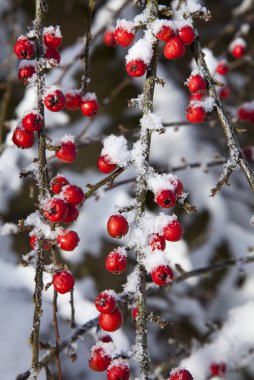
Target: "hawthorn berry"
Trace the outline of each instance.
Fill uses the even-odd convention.
[[[18,58],[23,59],[32,59],[34,56],[35,51],[34,47],[34,43],[24,36],[21,36],[16,42],[14,46],[14,52]]]
[[[183,227],[179,221],[178,220],[174,220],[171,222],[164,228],[163,233],[164,238],[168,241],[175,242],[181,240],[183,233]]]
[[[28,149],[32,147],[34,143],[34,133],[26,130],[22,127],[21,126],[17,126],[13,133],[12,138],[13,143],[19,148],[24,149]]]
[[[222,61],[220,62],[219,62],[216,68],[216,72],[221,75],[223,76],[227,74],[229,70],[229,67],[227,62],[223,61]]]
[[[77,152],[76,145],[73,141],[67,141],[65,142],[61,142],[60,147],[60,148],[55,154],[57,158],[66,163],[71,163],[75,161],[77,156]]]
[[[239,108],[237,112],[238,119],[242,121],[249,121],[251,118],[251,111],[246,108],[243,106]]]
[[[201,93],[191,94],[190,98],[190,102],[191,100],[196,101],[201,101],[203,99],[204,93],[205,92],[199,92]]]
[[[107,369],[111,362],[111,358],[109,354],[107,354],[103,347],[98,346],[98,347],[95,346],[92,350],[89,360],[89,367],[93,370],[99,372],[105,371]]]
[[[29,240],[31,249],[34,250],[38,241],[38,237],[35,235],[31,235]],[[51,247],[51,245],[49,241],[45,240],[44,239],[43,246],[43,250],[45,250],[45,251],[50,249]]]
[[[18,72],[18,77],[19,81],[20,81],[25,85],[27,85],[29,83],[29,79],[35,74],[35,69],[34,65],[30,65],[28,64],[25,66],[20,67],[19,71]]]
[[[106,258],[105,266],[108,272],[110,272],[114,274],[119,274],[123,273],[126,269],[127,267],[127,263],[126,256],[120,252],[114,251],[113,251],[109,253]]]
[[[85,195],[82,189],[82,188],[79,187],[75,185],[70,185],[70,184],[65,186],[62,192],[62,195],[64,199],[67,203],[73,205],[71,206],[76,206],[83,202],[85,198]]]
[[[170,26],[166,25],[162,25],[161,29],[156,33],[155,37],[159,40],[164,42],[168,42],[174,35],[174,31],[173,30]]]
[[[114,238],[120,238],[128,233],[129,228],[128,221],[121,215],[113,215],[108,219],[107,226],[107,230],[110,236]]]
[[[173,190],[169,190],[169,189],[167,190],[162,190],[155,194],[155,202],[161,207],[165,208],[169,208],[174,206],[176,202],[176,198],[175,193]]]
[[[65,106],[65,98],[63,92],[58,89],[57,89],[47,93],[43,101],[47,109],[52,112],[58,112],[62,110]]]
[[[52,222],[61,222],[66,217],[67,211],[67,205],[62,199],[55,197],[52,198],[47,200],[44,204],[43,213],[45,218]]]
[[[172,60],[180,58],[184,56],[185,54],[185,47],[183,43],[179,37],[172,37],[166,44],[164,48],[164,55],[167,59]]]
[[[67,224],[71,223],[77,220],[77,219],[79,215],[79,210],[74,206],[70,204],[67,204],[67,213],[64,219],[63,220],[64,223]]]
[[[210,371],[213,376],[223,377],[226,373],[226,368],[227,370],[226,364],[223,362],[219,362],[221,363],[213,362],[215,363],[211,363],[210,367]]]
[[[195,33],[194,29],[190,26],[187,25],[179,29],[178,33],[179,37],[184,44],[186,45],[190,45],[194,42],[195,38]]]
[[[62,190],[63,186],[65,186],[69,184],[69,182],[64,176],[58,175],[56,177],[52,178],[51,183],[51,189],[55,194],[59,194]]]
[[[149,242],[150,248],[151,246],[152,251],[157,250],[165,251],[166,246],[165,238],[164,237],[159,235],[160,234],[154,234],[151,238]]]
[[[230,95],[230,90],[228,86],[225,86],[219,89],[219,95],[220,99],[225,99],[229,97]]]
[[[53,282],[54,288],[58,293],[63,294],[64,294],[72,290],[75,284],[75,281],[73,275],[68,271],[60,271],[53,276]]]
[[[119,27],[115,29],[114,38],[115,36],[115,42],[120,45],[124,47],[126,47],[130,45],[134,40],[135,36],[135,34],[132,30],[128,30],[122,27]]]
[[[136,306],[132,308],[132,316],[135,322],[137,320],[138,316],[138,307]]]
[[[189,122],[194,123],[202,123],[204,120],[205,122],[206,114],[206,113],[203,107],[201,106],[190,105],[187,107],[186,114],[186,118]]]
[[[126,70],[128,75],[135,77],[140,77],[144,75],[147,69],[147,67],[144,62],[140,59],[135,59],[137,60],[132,60],[127,63],[126,66]]]
[[[65,101],[66,109],[70,111],[73,111],[79,109],[81,104],[81,98],[80,91],[78,90],[71,90],[65,93]]]
[[[195,94],[196,93],[203,93],[206,88],[207,88],[207,84],[206,81],[201,75],[197,74],[198,75],[191,75],[187,82],[187,86],[190,92]]]
[[[119,360],[114,363],[113,361],[111,364],[108,368],[107,371],[107,380],[128,380],[129,378],[130,373],[128,364],[123,362],[119,362]]]
[[[44,58],[48,59],[52,65],[53,66],[55,66],[59,64],[61,60],[61,56],[58,50],[54,48],[50,47],[46,49],[44,53]]]
[[[38,131],[43,127],[43,119],[41,115],[37,112],[35,111],[31,111],[24,116],[22,120],[22,124],[25,130],[33,132]]]
[[[171,268],[167,265],[161,265],[157,267],[156,267],[152,270],[151,275],[152,281],[156,284],[160,286],[165,286],[169,284],[173,281],[173,272]]]
[[[184,193],[184,189],[183,184],[179,178],[173,180],[171,180],[171,184],[174,186],[174,190],[176,198],[180,198],[182,197]]]
[[[117,330],[122,326],[123,322],[123,317],[122,312],[118,309],[116,308],[113,312],[109,314],[103,313],[100,314],[98,323],[102,330],[110,332],[113,332]]]
[[[115,40],[115,32],[111,30],[107,30],[104,34],[103,39],[105,45],[109,47],[114,47],[116,43]]]
[[[96,99],[86,99],[84,96],[83,100],[81,97],[81,106],[80,104],[81,111],[84,115],[88,117],[92,117],[95,116],[99,109],[99,105]]]
[[[95,305],[98,311],[102,313],[109,314],[113,312],[116,309],[117,303],[116,297],[111,293],[107,291],[104,291],[97,296],[95,301]]]
[[[60,249],[67,251],[71,251],[75,249],[77,246],[80,240],[78,234],[74,231],[70,230],[66,230],[62,229],[60,233],[58,234],[57,239],[57,243]]]
[[[170,375],[169,380],[193,380],[193,377],[190,372],[186,369],[175,369],[177,370],[173,370]]]
[[[61,46],[62,41],[62,37],[60,33],[56,30],[51,30],[53,31],[48,31],[43,34],[43,39],[44,45],[48,48],[52,48],[56,49]]]
[[[108,343],[113,342],[113,341],[110,335],[103,334],[103,335],[98,338],[98,340],[104,343]]]
[[[99,157],[97,161],[97,166],[100,172],[103,173],[110,173],[116,169],[117,165],[111,162],[108,156],[99,156]]]
[[[243,45],[239,45],[241,44],[237,45],[236,45],[232,48],[231,53],[233,57],[237,59],[241,58],[245,55],[246,49],[247,48]]]

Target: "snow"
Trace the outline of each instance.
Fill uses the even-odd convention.
[[[134,33],[134,23],[132,21],[128,21],[125,19],[118,19],[116,23],[116,28],[122,28],[130,33]]]
[[[159,130],[163,129],[163,118],[149,111],[147,114],[143,115],[143,116],[140,120],[140,124],[143,129],[145,129],[155,131],[161,131]]]
[[[95,93],[93,91],[92,93],[88,92],[86,94],[82,96],[81,100],[84,102],[85,101],[89,101],[96,100],[97,102],[97,98]]]
[[[25,220],[25,225],[33,228],[29,235],[35,235],[39,237],[43,237],[46,239],[51,240],[55,240],[57,235],[57,230],[53,231],[49,225],[43,222],[42,223],[41,217],[38,211],[35,211],[35,212],[27,216]]]
[[[20,61],[19,64],[19,69],[26,67],[32,66],[35,67],[36,65],[36,61],[34,60],[28,60],[24,59]]]
[[[16,224],[12,223],[5,223],[4,225],[0,226],[0,235],[4,235],[15,234],[19,232],[19,228]]]
[[[146,38],[142,38],[144,39],[140,39],[129,49],[128,54],[126,57],[126,63],[129,63],[130,61],[137,60],[142,60],[147,66],[150,64],[152,56],[152,48],[151,44],[149,44]]]
[[[54,26],[44,27],[43,30],[43,34],[49,33],[54,35],[56,37],[62,38],[62,34],[60,28],[60,26],[58,25]]]
[[[206,97],[205,99],[200,101],[192,100],[190,101],[190,105],[195,108],[198,107],[203,107],[206,113],[211,112],[213,109],[215,105],[215,101],[214,98],[210,97]]]
[[[173,21],[164,19],[156,19],[152,24],[151,29],[152,27],[153,34],[155,35],[160,32],[163,26],[167,26],[174,30],[175,30],[175,23]]]
[[[127,146],[127,141],[125,137],[123,136],[116,136],[112,134],[104,139],[103,144],[103,148],[100,155],[109,157],[109,158],[111,162],[116,164],[120,167],[126,168],[128,165],[130,161],[130,153]]]
[[[160,266],[168,265],[169,264],[169,260],[167,256],[163,253],[165,252],[158,251],[154,251],[153,253],[145,255],[144,260],[143,258],[142,262],[147,272],[150,273],[155,269],[159,267]]]
[[[174,192],[174,186],[172,183],[172,179],[175,177],[171,177],[171,175],[166,173],[162,174],[160,174],[151,171],[151,173],[147,181],[148,188],[155,194],[156,194],[162,190],[173,190]]]

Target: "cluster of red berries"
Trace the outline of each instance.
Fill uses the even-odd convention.
[[[110,332],[113,332],[117,330],[122,326],[123,322],[123,316],[121,312],[117,306],[117,301],[116,294],[111,291],[104,291],[98,295],[95,301],[95,305],[97,309],[100,313],[99,320],[99,324],[102,330]]]

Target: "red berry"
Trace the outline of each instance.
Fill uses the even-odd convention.
[[[103,38],[104,44],[109,47],[111,47],[115,46],[115,35],[114,31],[109,30],[105,32]]]
[[[61,60],[61,56],[58,50],[50,47],[46,49],[44,53],[44,58],[49,59],[47,60],[53,60],[53,62],[51,61],[50,62],[52,66],[55,66],[59,64]]]
[[[33,111],[28,113],[23,117],[22,122],[23,127],[28,131],[34,132],[35,131],[39,131],[43,126],[43,119],[41,115],[38,112],[34,111]]]
[[[103,173],[109,173],[115,170],[117,166],[116,164],[112,163],[108,157],[109,156],[99,156],[99,157],[97,161],[97,166],[100,172]]]
[[[201,101],[203,99],[204,93],[205,92],[200,92],[202,93],[191,94],[190,99],[190,100],[197,101]]]
[[[122,326],[123,322],[123,316],[120,310],[119,309],[115,309],[111,314],[101,313],[99,317],[99,322],[98,320],[99,325],[104,331],[113,332],[117,330]]]
[[[219,94],[220,99],[225,99],[229,97],[230,95],[230,91],[229,87],[225,86],[221,88],[220,87]]]
[[[147,67],[143,61],[139,59],[134,60],[130,61],[126,64],[126,70],[128,75],[135,77],[140,77],[144,75],[146,71]]]
[[[46,108],[52,112],[57,112],[62,110],[65,106],[65,99],[64,95],[61,90],[56,89],[56,90],[49,92],[44,98],[44,100],[43,100],[46,107]]]
[[[110,335],[102,335],[102,336],[98,338],[98,340],[104,343],[108,343],[113,342],[113,341]]]
[[[176,220],[174,220],[168,224],[164,229],[163,232],[165,240],[173,242],[179,241],[182,237],[183,233],[183,226]]]
[[[239,59],[237,58],[242,58],[244,56],[246,49],[247,48],[243,45],[235,45],[233,49],[231,51],[231,55],[232,53],[233,57]]]
[[[229,70],[229,66],[228,66],[227,62],[221,61],[223,62],[219,62],[216,69],[216,72],[223,76],[227,74]]]
[[[43,34],[43,41],[45,46],[49,48],[53,48],[56,49],[61,46],[62,40],[62,36],[58,35],[57,34],[55,30],[51,31],[53,32],[47,32]]]
[[[74,206],[76,206],[80,204],[85,198],[85,196],[83,190],[79,187],[75,185],[67,185],[63,190],[62,194],[64,199],[66,200],[66,202]]]
[[[193,378],[191,374],[188,370],[184,369],[176,369],[178,370],[173,370],[170,375],[169,380],[193,380]]]
[[[80,91],[78,90],[72,90],[65,93],[66,110],[73,111],[79,109],[81,104],[81,98]]]
[[[137,320],[138,316],[138,308],[136,305],[134,308],[133,306],[132,312],[132,316],[135,321]]]
[[[180,58],[184,56],[185,54],[185,47],[183,43],[179,37],[172,37],[166,44],[164,48],[164,55],[167,59],[171,60]]]
[[[71,251],[75,249],[77,246],[80,240],[78,235],[75,231],[67,230],[62,229],[60,233],[58,234],[57,239],[57,243],[60,249],[67,251]]]
[[[114,38],[115,36],[115,42],[120,45],[124,47],[126,47],[130,45],[134,40],[135,36],[135,33],[132,31],[130,31],[122,27],[118,27],[117,29],[116,27]]]
[[[151,247],[152,251],[157,250],[165,251],[166,246],[165,238],[164,237],[157,234],[154,234],[151,238],[149,242],[149,244]]]
[[[24,66],[19,69],[18,74],[18,79],[25,85],[27,85],[29,83],[29,79],[35,74],[35,67],[32,65],[27,64],[27,66]]]
[[[128,233],[129,228],[128,221],[121,215],[113,215],[108,219],[107,226],[107,230],[110,236],[114,238],[120,238]]]
[[[63,220],[64,223],[67,224],[71,223],[77,220],[78,216],[79,216],[79,212],[77,208],[76,207],[69,204],[67,204],[67,212],[66,216]]]
[[[166,25],[163,25],[160,30],[156,35],[155,37],[159,40],[164,42],[168,42],[174,35],[174,32],[172,28]]]
[[[156,194],[155,197],[155,202],[161,207],[165,208],[169,208],[174,206],[176,202],[176,199],[174,191],[170,190],[162,190]]]
[[[186,111],[186,118],[189,122],[194,123],[202,123],[204,120],[205,122],[206,114],[206,113],[203,107],[201,106],[199,106],[189,105]]]
[[[184,188],[182,183],[180,179],[178,177],[177,179],[171,180],[171,184],[174,186],[174,190],[176,198],[181,198],[183,196],[184,192]]]
[[[52,191],[56,194],[59,194],[61,191],[63,186],[65,186],[70,183],[69,182],[65,177],[58,175],[52,179],[51,182],[51,187]]]
[[[23,59],[32,59],[34,56],[34,43],[24,36],[21,36],[16,42],[14,46],[14,52],[18,58]]]
[[[85,99],[81,99],[81,110],[84,115],[88,117],[93,117],[97,113],[99,109],[99,105],[96,99],[87,99],[83,98]]]
[[[191,93],[203,93],[207,86],[207,84],[205,80],[201,75],[197,74],[198,75],[190,75],[192,76],[188,79],[187,86],[188,88]]]
[[[226,373],[226,364],[224,362],[218,363],[214,363],[216,362],[212,363],[210,367],[210,371],[213,376],[223,377]]]
[[[34,143],[34,133],[26,130],[23,128],[19,126],[14,130],[12,137],[12,140],[15,145],[19,148],[23,149],[27,149],[32,147]]]
[[[109,367],[107,370],[107,380],[128,380],[129,378],[130,373],[129,372],[129,367],[127,363],[121,362],[123,363],[116,362],[116,364],[113,362]]]
[[[35,235],[31,235],[30,238],[30,246],[32,250],[34,250],[37,244],[38,240],[37,236]],[[51,248],[51,244],[46,240],[44,240],[43,244],[43,248],[45,251],[50,249]]]
[[[180,38],[185,45],[190,45],[194,42],[195,38],[195,33],[194,29],[190,26],[185,26],[179,30],[178,33]]]
[[[111,293],[106,291],[101,293],[97,296],[95,301],[95,305],[98,311],[102,313],[109,314],[113,312],[116,309],[117,303],[116,297]]]
[[[74,142],[70,141],[65,141],[67,142],[61,142],[60,148],[55,154],[57,158],[66,163],[71,163],[75,161],[77,156],[76,144]]]
[[[246,121],[250,120],[250,115],[251,115],[250,111],[243,106],[239,108],[237,114],[238,112],[238,119],[242,121]]]
[[[107,354],[103,348],[104,347],[95,347],[92,351],[90,356],[89,363],[90,368],[95,371],[100,372],[105,371],[110,364],[111,362],[111,358],[109,354]]]
[[[53,276],[53,282],[54,288],[58,293],[63,294],[64,294],[72,290],[74,286],[75,282],[73,275],[69,272],[67,271],[60,271]]]
[[[105,266],[107,270],[108,271],[114,274],[119,274],[123,273],[126,269],[127,267],[127,263],[126,256],[120,252],[115,251],[111,251],[107,256]]]
[[[160,286],[165,286],[169,284],[173,281],[173,272],[171,268],[167,265],[160,265],[152,270],[151,275],[152,281],[156,284]]]
[[[67,212],[67,206],[65,202],[61,199],[56,197],[53,197],[45,202],[43,210],[44,216],[47,219],[52,222],[59,222],[63,220],[66,216]]]

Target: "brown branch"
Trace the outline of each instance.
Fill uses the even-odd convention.
[[[92,38],[91,29],[92,17],[95,6],[95,0],[88,0],[88,11],[86,17],[86,27],[85,40],[85,44],[83,58],[84,69],[84,73],[81,79],[81,91],[82,95],[85,95],[90,80],[89,78],[91,70],[90,68],[89,57],[89,53],[90,45]]]

